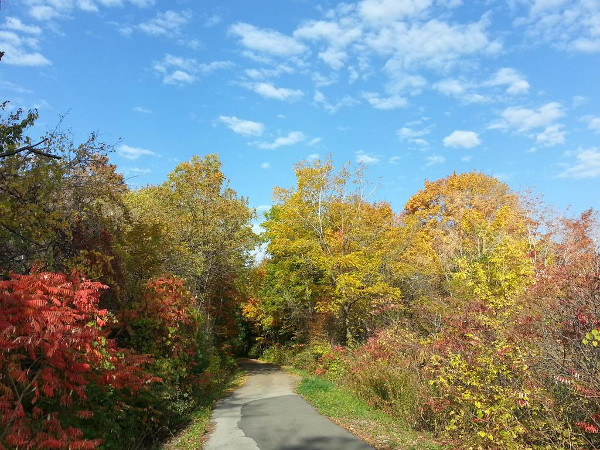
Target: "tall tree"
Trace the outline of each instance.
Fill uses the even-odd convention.
[[[155,266],[185,279],[198,301],[216,321],[222,334],[230,333],[231,312],[237,289],[236,284],[239,275],[249,264],[251,259],[250,252],[256,244],[256,237],[252,230],[250,222],[254,214],[248,206],[246,199],[239,197],[235,191],[228,186],[228,182],[221,171],[221,164],[216,154],[203,157],[194,156],[189,162],[180,163],[162,185],[145,188],[131,194],[128,199],[135,222],[146,222],[145,229],[160,233],[160,248],[152,247],[152,261]],[[153,240],[150,233],[145,239]],[[143,256],[143,252],[137,252],[138,256]]]
[[[394,301],[399,298],[401,292],[388,283],[389,273],[386,263],[385,240],[393,225],[393,215],[388,203],[370,203],[365,192],[367,186],[361,167],[352,174],[346,166],[336,173],[330,160],[310,163],[302,162],[295,166],[297,185],[290,189],[275,188],[274,197],[277,202],[264,225],[268,242],[268,252],[271,257],[269,274],[274,278],[272,295],[290,299],[295,306],[311,314],[315,312],[333,315],[337,326],[336,339],[341,343],[345,343],[350,339],[363,337],[367,331],[367,318],[375,302],[389,300]]]
[[[428,275],[429,292],[442,297],[466,300],[478,299],[483,300],[490,306],[499,310],[511,305],[514,299],[533,279],[533,264],[528,255],[529,248],[528,219],[526,212],[521,206],[518,196],[509,190],[507,185],[492,177],[479,173],[452,174],[451,176],[434,182],[426,182],[424,189],[410,198],[406,205],[402,219],[408,244],[406,252],[398,257],[404,266],[403,270],[408,273],[424,273]],[[418,298],[423,292],[423,287],[417,287],[412,298]]]
[[[0,143],[5,156],[0,159],[0,250],[0,271],[24,273],[30,269],[34,262],[39,261],[52,270],[68,271],[75,266],[84,270],[87,276],[101,281],[115,287],[121,277],[118,256],[115,252],[114,243],[120,232],[127,213],[121,197],[127,188],[121,175],[117,174],[115,166],[110,164],[107,157],[110,147],[98,141],[96,135],[91,135],[88,140],[80,145],[74,145],[67,134],[56,132],[47,134],[42,141],[47,154],[37,151],[15,151],[32,146],[32,141],[27,132],[37,118],[37,112],[31,111],[23,117],[21,110],[2,118],[0,125]],[[115,290],[111,290],[111,295],[115,295]]]

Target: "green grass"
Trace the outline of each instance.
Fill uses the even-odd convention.
[[[191,413],[189,418],[190,424],[160,448],[164,450],[197,450],[202,448],[205,436],[209,430],[210,424],[210,420],[215,403],[219,399],[229,391],[241,386],[243,382],[244,373],[238,369],[234,374],[215,389],[211,391],[211,395],[203,399],[200,405]]]
[[[430,437],[423,433],[419,433],[411,429],[410,426],[372,407],[349,390],[317,376],[295,369],[290,369],[302,378],[297,390],[319,413],[330,418],[341,426],[378,449],[438,449],[443,448]]]

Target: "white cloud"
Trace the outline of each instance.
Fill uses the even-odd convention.
[[[53,7],[44,5],[33,5],[29,11],[29,15],[35,19],[41,21],[50,20],[61,15],[61,13]]]
[[[600,177],[600,148],[589,148],[591,149],[581,150],[576,155],[576,163],[572,165],[559,175],[561,177],[576,178],[574,179],[593,178]]]
[[[347,24],[350,26],[343,26],[341,23],[329,21],[308,21],[294,31],[294,37],[307,40],[315,41],[324,40],[332,47],[342,49],[358,39],[361,35],[361,29],[353,23]]]
[[[178,84],[176,85],[192,84],[196,80],[195,76],[189,73],[182,70],[176,70],[168,74],[163,77],[163,82],[166,84]]]
[[[338,101],[334,103],[329,102],[324,94],[320,91],[316,91],[313,97],[313,101],[327,111],[333,114],[337,113],[341,108],[346,107],[350,107],[360,103],[355,99],[347,94]]]
[[[402,158],[399,156],[393,156],[389,158],[388,163],[388,164],[395,165],[399,164]]]
[[[530,7],[528,17],[518,19],[516,24],[526,26],[529,34],[538,41],[548,42],[561,49],[585,53],[595,53],[600,52],[600,2],[593,0],[536,0],[528,3]]]
[[[240,119],[234,116],[219,116],[219,120],[224,123],[233,131],[238,134],[245,136],[261,136],[265,130],[264,124],[257,122],[246,120]]]
[[[156,153],[152,151],[146,149],[135,147],[130,146],[125,144],[122,144],[117,147],[117,153],[123,157],[131,160],[135,160],[143,156],[156,156]]]
[[[496,41],[490,41],[486,33],[487,21],[483,19],[479,22],[465,25],[452,25],[433,18],[425,23],[417,22],[409,24],[402,22],[397,22],[390,26],[369,34],[365,40],[366,45],[383,55],[389,55],[396,67],[400,67],[406,70],[413,70],[422,67],[445,71],[469,55],[492,54],[498,53],[502,48],[500,43]]]
[[[487,103],[491,101],[490,97],[474,92],[473,91],[478,86],[462,80],[452,79],[443,79],[433,85],[434,89],[445,95],[456,98],[465,103]]]
[[[390,22],[420,14],[427,10],[431,5],[431,0],[364,0],[359,3],[359,12],[363,19],[368,22],[377,24]]]
[[[20,19],[12,17],[7,17],[5,22],[3,26],[6,29],[12,30],[34,35],[40,35],[42,31],[40,27],[36,26],[27,25],[23,23]]]
[[[361,29],[353,24],[348,25],[330,21],[310,21],[305,23],[294,31],[294,37],[301,39],[319,42],[323,40],[326,44],[326,48],[318,53],[318,57],[332,68],[336,70],[341,69],[345,65],[348,55],[345,49],[348,45],[359,39],[362,33]]]
[[[161,75],[165,84],[169,84],[182,85],[191,84],[196,81],[198,76],[207,75],[215,71],[229,68],[233,66],[233,63],[226,61],[215,61],[208,63],[201,63],[193,59],[184,58],[169,54],[166,54],[161,61],[155,62],[153,66],[156,73]]]
[[[266,142],[260,142],[256,144],[259,148],[266,149],[276,149],[280,147],[294,145],[306,140],[306,136],[302,132],[296,131],[292,131],[286,136],[278,138],[274,141],[270,143]]]
[[[466,89],[464,83],[458,80],[454,79],[444,79],[433,85],[435,89],[444,94],[450,96],[458,97],[465,93]]]
[[[261,164],[261,168],[266,170],[267,169],[271,168],[271,164],[268,162],[264,162]]]
[[[148,174],[152,172],[151,170],[147,168],[131,167],[127,167],[123,169],[125,175],[135,175],[133,176]]]
[[[295,69],[285,64],[279,64],[273,68],[265,68],[255,69],[257,68],[247,69],[244,71],[247,76],[253,79],[258,79],[273,78],[278,77],[285,74],[291,74],[295,72]]]
[[[372,155],[361,150],[355,152],[356,158],[356,162],[360,164],[367,164],[365,165],[375,164],[379,163],[380,159]]]
[[[444,156],[438,155],[431,155],[426,158],[426,166],[438,165],[441,164],[445,163],[446,160]]]
[[[529,91],[530,86],[526,79],[514,69],[510,68],[501,68],[486,84],[490,86],[506,86],[506,93],[513,95],[524,94]]]
[[[306,47],[293,38],[274,30],[261,29],[252,25],[245,23],[238,23],[231,26],[229,30],[230,34],[240,38],[243,46],[251,50],[266,53],[270,55],[282,57],[297,55],[306,52]]]
[[[292,100],[297,99],[303,96],[303,92],[300,90],[291,89],[287,88],[278,88],[269,83],[263,82],[261,83],[257,83],[249,86],[249,88],[258,94],[264,97],[272,99],[283,100]]]
[[[320,154],[318,153],[312,153],[314,154],[309,154],[307,157],[308,160],[311,161],[318,160],[320,158]]]
[[[429,146],[429,142],[421,137],[428,135],[431,131],[431,126],[425,128],[419,129],[415,129],[408,126],[404,126],[396,131],[396,135],[398,136],[401,141],[406,141],[412,144],[414,144],[420,147],[425,147]],[[411,123],[406,125],[412,125]]]
[[[21,37],[13,31],[4,30],[0,30],[0,49],[5,52],[2,62],[10,65],[25,66],[43,66],[52,64],[49,60],[37,51],[38,43],[38,38],[29,36]]]
[[[548,147],[557,145],[565,143],[565,131],[562,131],[563,125],[561,124],[555,124],[547,127],[541,132],[536,136],[536,142],[540,144],[544,145]]]
[[[136,106],[132,109],[136,112],[147,114],[151,114],[153,111],[147,108],[145,108],[140,106]]]
[[[430,133],[431,129],[428,128],[417,130],[406,126],[401,128],[396,131],[397,136],[402,140],[409,140],[418,137],[424,136]]]
[[[481,145],[481,141],[479,137],[476,132],[471,131],[467,131],[455,130],[451,134],[447,136],[443,139],[443,143],[445,147],[461,148],[472,148]]]
[[[319,58],[322,60],[332,68],[337,70],[343,67],[348,56],[345,51],[333,48],[329,48],[326,50],[318,53]]]
[[[600,133],[600,117],[590,117],[589,120],[588,125],[588,129],[592,130],[598,133]]]
[[[212,27],[222,22],[222,18],[220,16],[216,15],[212,15],[212,16],[205,20],[204,25],[206,27]]]
[[[183,27],[188,23],[191,18],[191,13],[187,11],[181,12],[167,11],[158,13],[154,18],[138,25],[138,28],[145,33],[152,36],[167,36],[171,37],[180,35]]]
[[[28,14],[36,20],[45,21],[69,16],[74,11],[79,10],[90,13],[98,13],[102,7],[120,7],[127,3],[131,4],[137,7],[141,8],[153,5],[155,0],[28,0],[25,2],[29,7]]]
[[[404,107],[408,104],[407,99],[403,97],[395,95],[383,97],[375,93],[369,92],[362,95],[369,103],[373,107],[377,109],[386,110],[391,110]]]
[[[322,137],[318,137],[311,140],[306,144],[309,146],[314,146],[318,144],[322,141]]]
[[[510,107],[505,109],[501,114],[502,119],[489,128],[506,129],[515,129],[519,132],[527,132],[533,129],[547,127],[553,124],[558,119],[565,115],[561,104],[557,102],[551,102],[542,106],[535,110],[522,107]]]

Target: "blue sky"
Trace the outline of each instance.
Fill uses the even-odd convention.
[[[103,141],[117,144],[111,158],[133,187],[162,182],[177,163],[197,154],[218,153],[231,186],[261,211],[270,204],[273,186],[292,187],[294,162],[331,155],[337,166],[349,161],[367,164],[370,178],[379,186],[374,198],[388,200],[398,212],[409,197],[423,187],[424,179],[434,180],[456,172],[478,170],[498,177],[516,190],[531,188],[560,210],[570,205],[575,213],[590,207],[600,209],[600,0],[492,0],[472,2],[457,0],[366,0],[345,3],[296,0],[259,1],[125,0],[3,0],[0,4],[0,49],[6,52],[0,64],[0,98],[10,100],[11,108],[39,108],[38,132],[54,129],[64,114],[63,127],[71,129],[77,142],[97,131]]]

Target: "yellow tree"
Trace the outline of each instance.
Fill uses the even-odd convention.
[[[410,241],[404,263],[429,271],[438,293],[444,296],[484,300],[490,307],[500,310],[511,305],[515,297],[532,281],[533,265],[529,255],[528,217],[517,196],[506,185],[495,178],[473,172],[453,175],[437,181],[425,183],[425,188],[410,198],[405,207],[403,218],[406,238]]]
[[[336,173],[331,160],[311,162],[302,162],[295,165],[297,185],[290,189],[275,188],[274,193],[276,204],[264,225],[268,242],[268,249],[275,294],[291,297],[291,303],[299,303],[308,308],[309,315],[312,311],[332,315],[335,319],[335,330],[331,330],[341,344],[365,335],[370,311],[377,302],[396,301],[400,296],[400,291],[388,283],[389,273],[386,263],[385,239],[393,226],[393,214],[388,203],[369,203],[366,198],[364,177],[360,168],[352,174],[346,166]]]

